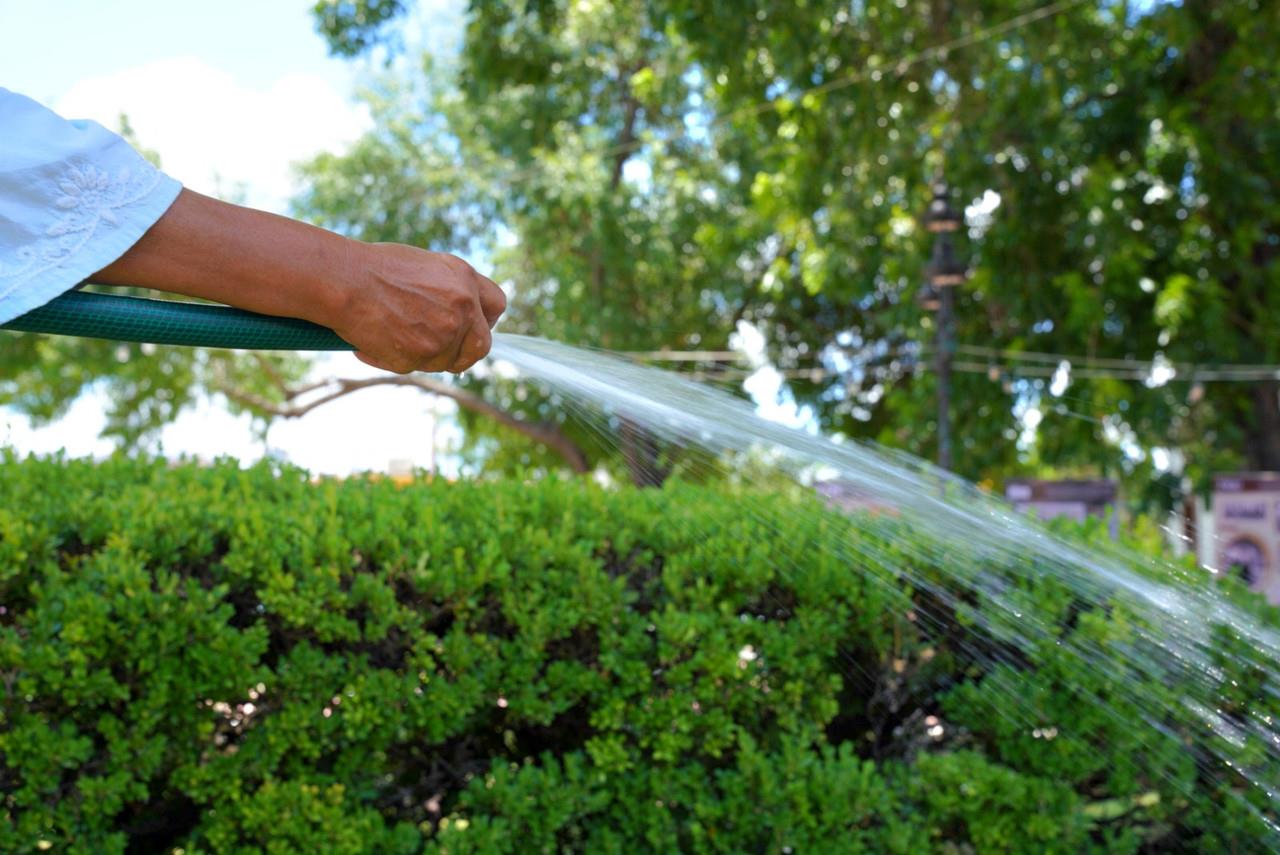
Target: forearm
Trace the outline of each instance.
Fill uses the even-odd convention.
[[[133,285],[220,302],[271,315],[297,317],[332,326],[359,277],[363,244],[301,222],[223,202],[184,189],[168,211],[127,253],[92,278],[104,284]]]
[[[293,220],[222,202],[184,190],[161,218],[124,255],[92,277],[103,284],[141,286],[214,301],[265,314],[305,319],[330,328],[356,348],[356,356],[372,365],[401,373],[413,370],[462,371],[487,354],[491,344],[490,329],[505,309],[506,298],[495,284],[457,257],[396,244],[367,244]]]

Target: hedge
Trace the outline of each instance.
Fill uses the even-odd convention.
[[[396,484],[381,480],[314,480],[289,467],[18,459],[0,458],[0,851],[81,853],[926,852],[1238,851],[1265,839],[1255,797],[1241,778],[1206,770],[1211,736],[1173,715],[1157,730],[1141,723],[1153,710],[1174,709],[1171,686],[1132,686],[1070,653],[1074,646],[1110,643],[1125,631],[1115,609],[1077,603],[1048,581],[1020,575],[1030,605],[1060,623],[1060,644],[1017,650],[939,601],[937,591],[960,585],[953,568],[924,565],[902,546],[924,537],[900,519],[838,516],[794,498],[676,485],[659,490],[605,489],[584,481]],[[895,572],[911,562],[913,587]]]

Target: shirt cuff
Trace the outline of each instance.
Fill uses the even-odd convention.
[[[33,251],[28,259],[17,259],[20,265],[30,265],[30,271],[11,277],[0,276],[0,323],[6,322],[39,307],[73,288],[126,253],[164,214],[174,202],[182,189],[181,183],[158,170],[144,176],[152,186],[133,196],[128,203],[117,207],[104,207],[88,215],[89,222],[78,222],[76,231],[61,235],[50,235],[51,239],[68,238],[60,244]],[[90,182],[102,176],[101,172],[88,172],[87,178]],[[69,194],[61,198],[73,200],[77,198]],[[95,167],[85,167],[81,175]]]

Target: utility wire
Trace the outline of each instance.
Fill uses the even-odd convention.
[[[1056,367],[1041,365],[1002,365],[998,363],[957,360],[950,365],[953,371],[960,373],[989,375],[994,380],[1029,378],[1051,378],[1058,372]],[[1189,373],[1178,373],[1152,387],[1156,388],[1173,383],[1253,383],[1270,379],[1280,379],[1280,371],[1273,369],[1267,372],[1246,373],[1203,369]],[[781,378],[818,382],[848,378],[853,372],[849,370],[840,371],[824,367],[780,367],[768,365]],[[1074,379],[1108,379],[1146,383],[1152,376],[1149,370],[1129,370],[1098,368],[1072,368],[1069,375]],[[761,369],[750,367],[744,368],[722,364],[698,367],[681,373],[694,379],[745,380]],[[903,373],[936,370],[932,359],[921,358],[910,363]],[[886,357],[856,364],[870,368],[883,367],[883,363],[895,357]]]
[[[1252,382],[1280,379],[1280,365],[1249,363],[1193,363],[1125,358],[1107,358],[1055,353],[1021,351],[977,346],[958,345],[954,351],[961,356],[985,357],[989,360],[983,364],[972,360],[958,360],[952,363],[957,369],[982,373],[1009,368],[1008,363],[1013,363],[1012,371],[1026,376],[1053,377],[1061,363],[1067,362],[1071,376],[1092,379],[1148,379],[1155,370],[1169,369],[1175,380],[1217,382]],[[733,351],[659,351],[624,352],[625,356],[639,361],[735,365],[750,361],[747,355]],[[879,363],[886,359],[910,357],[922,363],[937,352],[932,346],[922,345],[875,355],[867,360],[850,360],[856,365]],[[800,376],[808,376],[816,371],[838,377],[849,372],[830,370],[819,354],[810,359],[821,364],[810,366],[788,360],[788,369]]]
[[[1280,375],[1280,365],[1261,363],[1234,363],[1200,364],[1173,362],[1164,363],[1157,360],[1145,360],[1130,358],[1111,358],[1044,352],[1004,349],[972,345],[957,345],[955,351],[969,355],[1035,362],[1047,362],[1058,363],[1065,360],[1074,366],[1107,367],[1134,369],[1148,369],[1157,365],[1167,364],[1180,372],[1206,371],[1243,372],[1259,373],[1271,378]]]

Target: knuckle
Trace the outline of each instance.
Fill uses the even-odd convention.
[[[489,341],[487,336],[483,337],[477,335],[468,339],[448,369],[454,373],[461,373],[473,366],[486,356],[489,351]]]
[[[478,348],[482,357],[488,354],[492,346],[492,342],[493,338],[492,333],[487,326],[481,325],[477,328],[477,334]]]
[[[459,289],[451,293],[450,305],[451,309],[456,313],[460,315],[468,313],[471,309],[475,299],[474,293],[466,289]]]
[[[423,343],[413,349],[412,354],[412,363],[417,366],[429,365],[438,359],[441,353],[441,348],[433,344]]]
[[[449,340],[453,339],[463,330],[466,323],[466,315],[461,311],[450,311],[442,316],[435,328],[435,332],[440,335]]]
[[[445,253],[441,255],[442,263],[453,272],[460,275],[469,275],[474,274],[474,270],[470,264],[465,260],[455,255]]]

